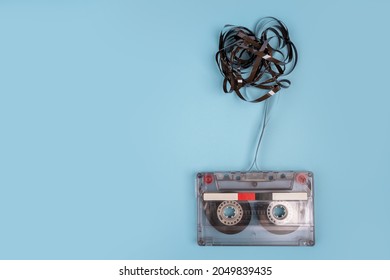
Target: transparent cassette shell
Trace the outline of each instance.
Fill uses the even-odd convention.
[[[198,210],[198,244],[202,246],[237,245],[304,246],[313,246],[315,242],[314,233],[314,218],[313,173],[306,171],[268,171],[266,172],[205,172],[197,174],[196,187]]]

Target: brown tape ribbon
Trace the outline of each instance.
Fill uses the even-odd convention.
[[[291,82],[289,80],[280,78],[291,73],[297,64],[298,56],[295,45],[290,41],[288,30],[284,23],[277,19],[272,17],[266,17],[259,20],[255,27],[254,32],[245,27],[240,26],[226,25],[221,32],[219,40],[219,50],[216,54],[216,60],[221,73],[224,77],[223,86],[224,93],[235,92],[242,100],[254,103],[262,102],[276,93],[282,88],[286,88],[290,86]],[[249,99],[244,92],[247,87],[252,87],[259,90],[260,96],[254,99]]]

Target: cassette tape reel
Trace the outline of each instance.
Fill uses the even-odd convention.
[[[251,218],[251,211],[250,204],[246,202],[239,203],[236,201],[210,201],[205,203],[205,213],[207,218],[212,226],[217,230],[222,233],[229,234],[235,234],[240,232],[246,228],[250,222]]]
[[[298,172],[290,171],[282,172],[219,172],[199,173],[196,181],[198,204],[198,245],[283,245],[310,246],[314,245],[313,191],[313,176],[311,172],[303,171]]]

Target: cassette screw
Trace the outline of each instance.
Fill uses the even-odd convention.
[[[203,239],[199,239],[198,244],[202,246],[206,245],[205,244],[205,241]]]
[[[207,184],[211,184],[213,181],[213,175],[211,174],[206,174],[204,178],[205,183]]]
[[[295,180],[298,184],[302,184],[303,185],[307,183],[307,178],[306,174],[302,173],[298,173],[300,174],[297,174]]]

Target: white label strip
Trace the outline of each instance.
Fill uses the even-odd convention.
[[[308,198],[307,193],[305,192],[294,192],[290,193],[272,193],[272,200],[285,200],[283,201],[292,200],[307,200]]]
[[[206,201],[217,201],[234,200],[238,200],[238,193],[204,193],[203,196],[203,200]]]

